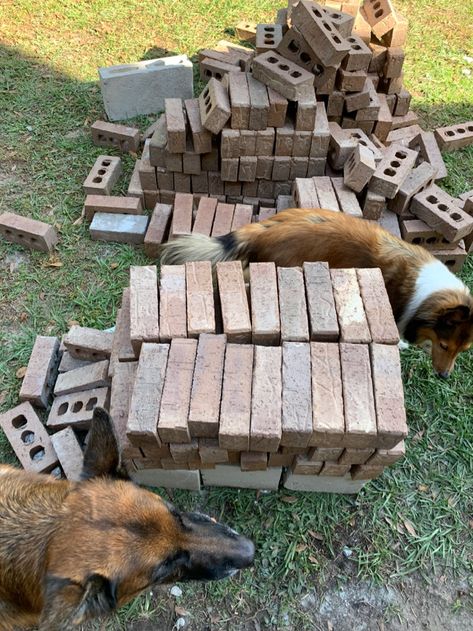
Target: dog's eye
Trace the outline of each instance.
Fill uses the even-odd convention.
[[[445,351],[449,350],[448,349],[448,345],[445,343],[440,342],[439,344],[441,348]]]

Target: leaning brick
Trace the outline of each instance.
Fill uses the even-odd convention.
[[[199,104],[202,122],[203,126],[214,134],[218,134],[223,128],[231,115],[231,109],[227,91],[222,84],[214,78],[211,78],[206,87],[201,94],[199,98]]]
[[[51,435],[51,441],[62,469],[67,479],[71,481],[80,481],[83,467],[83,453],[74,431],[71,427],[67,427]]]
[[[166,239],[170,226],[172,214],[172,205],[161,203],[157,203],[154,208],[144,239],[144,250],[146,255],[151,258],[157,258],[159,254],[159,246]]]
[[[399,340],[399,333],[396,325],[381,271],[377,268],[370,269],[357,269],[356,272],[365,312],[373,342],[388,344],[398,344]]]
[[[80,392],[101,387],[107,387],[110,385],[109,370],[109,360],[102,360],[83,367],[77,368],[62,374],[58,376],[54,389],[55,396],[59,396],[76,392]]]
[[[59,340],[55,337],[37,336],[35,341],[22,384],[19,395],[20,401],[28,401],[37,406],[43,408],[47,407],[49,398],[51,394],[58,370],[59,354]]]
[[[85,327],[73,326],[65,336],[63,341],[65,346],[71,355],[73,357],[95,361],[102,359],[106,359],[110,357],[113,338],[113,333]]]
[[[130,404],[138,363],[139,362],[119,362],[116,366],[112,382],[110,401],[110,414],[113,424],[120,451],[124,456],[132,450],[137,450],[131,444],[126,434],[126,429],[128,420]]]
[[[198,99],[185,100],[185,106],[189,123],[192,138],[194,153],[201,154],[209,153],[212,149],[212,136],[210,132],[203,127],[200,112]]]
[[[143,342],[159,342],[159,313],[158,304],[157,271],[156,266],[130,266],[130,337],[132,346],[137,354]]]

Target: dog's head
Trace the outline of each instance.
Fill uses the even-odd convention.
[[[128,602],[141,592],[154,586],[177,581],[222,579],[252,565],[255,547],[252,542],[229,528],[200,513],[180,512],[157,495],[128,481],[110,478],[118,468],[119,458],[111,422],[107,413],[99,409],[95,411],[84,460],[84,482],[77,483],[67,499],[67,514],[50,545],[47,582],[49,597],[54,600],[53,593],[57,590],[76,592],[80,590],[80,602],[75,608],[71,623],[78,624],[93,617],[106,614]]]
[[[469,349],[473,342],[473,299],[469,293],[458,291],[450,290],[435,293],[423,302],[405,329],[405,337],[407,341],[421,345],[428,341],[431,346],[432,361],[434,369],[440,377],[447,378],[453,370],[458,354]]]

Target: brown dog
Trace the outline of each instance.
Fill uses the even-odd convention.
[[[84,457],[83,481],[76,483],[56,480],[49,476],[30,473],[0,464],[0,630],[17,631],[39,625],[39,631],[56,631],[70,629],[92,618],[109,614],[152,586],[176,581],[221,579],[251,565],[254,557],[254,544],[227,527],[199,513],[180,513],[154,493],[138,487],[129,481],[105,477],[117,473],[119,462],[118,450],[110,419],[106,411],[96,408]]]

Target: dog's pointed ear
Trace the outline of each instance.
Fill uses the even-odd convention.
[[[458,305],[454,307],[449,308],[444,311],[440,317],[443,322],[448,326],[452,327],[467,321],[473,317],[473,313],[467,305]]]
[[[117,603],[116,584],[100,574],[93,574],[87,578],[82,598],[77,607],[71,620],[71,624],[75,625],[79,625],[96,617],[108,615],[116,609]]]
[[[110,415],[103,408],[97,407],[94,410],[87,441],[84,457],[83,467],[80,479],[84,480],[100,476],[113,476],[118,474],[120,459],[118,445]]]

